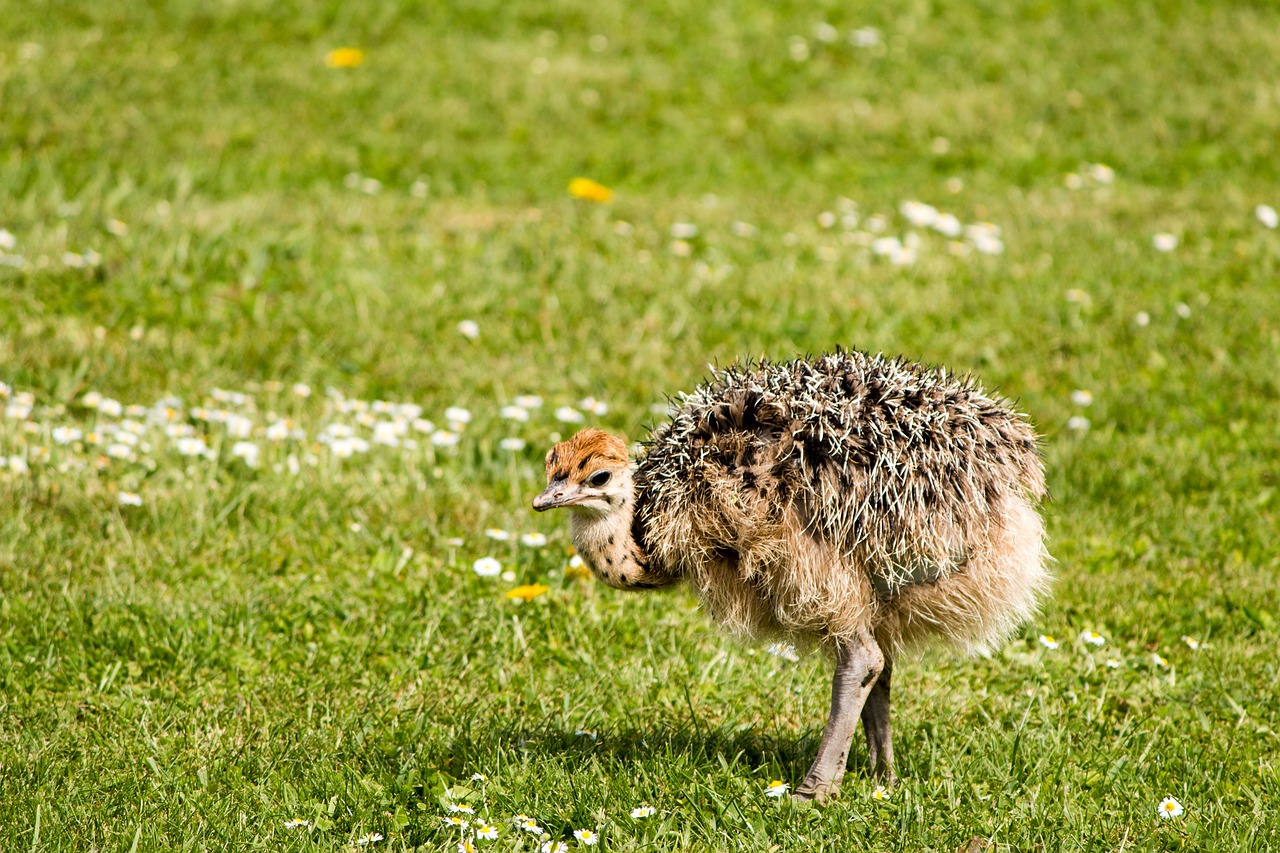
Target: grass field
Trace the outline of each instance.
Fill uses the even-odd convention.
[[[1280,8],[1250,2],[704,3],[390,3],[126,1],[0,3],[0,767],[0,850],[454,850],[469,835],[446,817],[496,825],[479,850],[585,849],[581,829],[609,850],[1267,850],[1280,848],[1280,548],[1280,236],[1273,208],[1280,207]],[[836,802],[818,808],[764,795],[773,779],[798,783],[817,745],[829,700],[829,663],[741,646],[714,632],[687,591],[629,596],[575,575],[564,520],[531,513],[547,443],[574,430],[573,414],[640,440],[672,395],[740,356],[790,357],[840,346],[895,353],[972,372],[1027,411],[1042,432],[1053,500],[1045,507],[1059,582],[1040,619],[988,660],[938,652],[897,666],[894,720],[900,785],[884,796],[856,769]],[[577,176],[610,188],[606,204],[568,194]],[[548,589],[524,601],[506,593],[532,583]],[[473,570],[485,556],[498,560],[497,577]],[[1168,796],[1184,813],[1156,815]]]

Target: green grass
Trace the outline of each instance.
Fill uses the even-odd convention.
[[[159,2],[0,4],[0,227],[14,236],[0,266],[0,380],[13,387],[0,426],[0,842],[2,850],[342,850],[370,831],[386,836],[373,849],[454,850],[459,834],[441,823],[448,790],[503,827],[491,850],[537,849],[504,821],[522,812],[574,849],[573,829],[595,828],[613,850],[965,850],[974,836],[1003,850],[1267,850],[1280,846],[1277,487],[1280,458],[1280,232],[1259,224],[1255,205],[1280,206],[1280,9],[1248,2],[778,3],[343,4]],[[972,372],[1017,401],[1042,430],[1053,499],[1046,507],[1059,581],[1042,617],[988,660],[935,653],[897,667],[894,722],[901,784],[885,801],[855,768],[837,802],[819,809],[763,796],[771,779],[797,782],[816,748],[828,705],[828,664],[814,657],[795,664],[717,635],[687,592],[628,596],[567,575],[564,520],[531,514],[545,445],[566,428],[551,413],[591,395],[610,404],[599,423],[640,439],[656,404],[740,355],[784,358],[839,346],[898,353]],[[356,423],[324,393],[331,386],[350,399],[415,401],[438,427],[455,404],[474,413],[457,446],[377,447],[343,460],[315,440],[327,422]],[[178,419],[208,439],[215,459],[182,456],[160,426],[149,426],[129,460],[101,457],[110,441],[57,443],[53,429],[118,423],[82,403],[91,390],[131,405],[179,397]],[[1003,254],[955,254],[942,234],[909,226],[897,209],[908,198],[1002,228]],[[263,456],[255,468],[234,457],[226,426],[194,417],[199,405],[248,415]],[[891,235],[920,234],[916,263],[899,267],[866,246],[875,214]],[[526,603],[504,597],[515,581],[477,578],[470,566],[486,554],[549,592]],[[570,199],[564,187],[581,174],[616,190],[606,206]],[[546,399],[526,424],[501,419],[499,408],[530,392]],[[327,69],[325,53],[348,44],[367,51],[360,68]],[[542,549],[488,539],[487,527],[546,534]],[[277,415],[308,431],[306,442],[262,435]],[[1065,184],[1101,161],[1116,170],[1113,183]],[[684,255],[673,252],[672,224],[698,225]],[[248,407],[213,400],[215,387],[251,394]],[[854,47],[848,31],[878,27],[878,45]],[[1186,806],[1179,820],[1155,817],[1166,795]],[[1096,651],[1075,639],[1089,629],[1107,637]],[[1176,234],[1176,250],[1156,252],[1154,234]],[[814,36],[824,20],[840,34],[831,44]]]

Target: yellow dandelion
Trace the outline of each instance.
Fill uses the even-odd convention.
[[[332,68],[353,68],[363,64],[365,57],[364,51],[358,48],[345,47],[332,50],[325,55],[325,66]]]
[[[528,601],[549,591],[549,587],[542,584],[533,584],[529,585],[522,585],[508,591],[505,596],[509,599],[521,599]]]
[[[569,194],[576,198],[599,203],[607,203],[613,200],[614,192],[606,186],[587,178],[579,177],[574,179],[569,183],[568,190]]]

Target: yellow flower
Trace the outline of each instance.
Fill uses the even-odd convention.
[[[578,177],[572,180],[568,187],[568,191],[573,197],[599,203],[609,203],[613,198],[613,191],[607,187],[597,182],[587,178]]]
[[[363,50],[356,48],[345,47],[334,49],[325,55],[325,64],[331,68],[353,68],[363,64],[365,56]]]
[[[549,587],[542,584],[534,584],[530,585],[522,585],[508,591],[505,596],[509,599],[521,599],[528,601],[549,591]]]

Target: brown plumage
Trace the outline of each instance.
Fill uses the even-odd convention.
[[[678,400],[670,421],[657,428],[633,472],[622,440],[591,428],[554,447],[547,456],[548,489],[535,500],[535,508],[570,507],[574,545],[600,580],[619,588],[650,588],[688,579],[714,620],[741,637],[775,636],[831,647],[837,657],[832,713],[818,758],[796,794],[823,797],[838,787],[857,714],[862,716],[876,773],[893,778],[888,719],[889,675],[894,654],[932,638],[944,638],[967,650],[988,648],[1033,614],[1049,580],[1042,522],[1034,507],[1046,492],[1035,432],[1021,415],[972,381],[909,362],[841,351],[811,360],[734,365]]]

